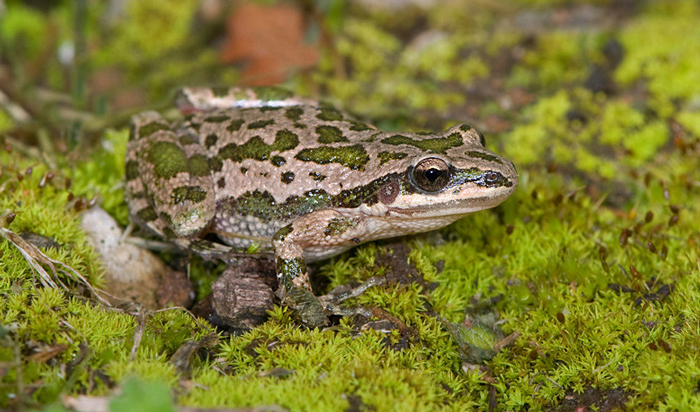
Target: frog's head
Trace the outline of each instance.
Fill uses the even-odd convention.
[[[389,182],[379,189],[378,200],[386,206],[391,213],[406,215],[416,219],[427,218],[443,218],[447,220],[453,220],[469,213],[493,207],[501,203],[515,191],[518,183],[518,175],[513,163],[486,149],[483,136],[470,125],[462,124],[451,128],[440,137],[440,148],[423,145],[426,149],[406,161],[405,173],[397,179]],[[425,136],[425,141],[435,142],[439,142],[434,136]],[[422,138],[415,135],[414,139]]]

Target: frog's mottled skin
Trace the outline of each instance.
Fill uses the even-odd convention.
[[[519,179],[512,163],[485,149],[482,136],[468,124],[457,125],[440,135],[387,132],[358,121],[333,107],[295,98],[276,89],[184,89],[178,99],[179,108],[187,115],[183,122],[170,123],[153,111],[134,116],[126,163],[126,197],[134,221],[182,247],[207,253],[200,240],[205,235],[214,234],[226,244],[241,249],[254,243],[275,253],[282,301],[298,310],[303,321],[312,326],[325,323],[324,311],[311,292],[305,262],[327,258],[366,241],[432,230],[446,225],[469,213],[495,206],[507,198],[516,188]]]

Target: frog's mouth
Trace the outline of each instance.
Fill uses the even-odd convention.
[[[387,216],[400,216],[413,219],[442,217],[446,218],[452,216],[456,219],[467,214],[495,207],[504,201],[514,192],[517,185],[516,179],[511,186],[505,186],[478,191],[470,194],[457,190],[447,193],[441,193],[434,196],[423,195],[419,197],[413,195],[401,196],[392,204],[387,206],[385,210]]]

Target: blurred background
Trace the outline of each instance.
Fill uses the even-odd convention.
[[[300,329],[283,309],[277,307],[266,324],[240,336],[226,337],[192,361],[193,369],[181,374],[167,361],[180,347],[209,333],[183,312],[161,313],[144,322],[124,313],[110,313],[61,291],[40,287],[23,257],[4,240],[0,244],[0,407],[18,409],[54,402],[63,394],[107,395],[132,375],[168,381],[160,396],[168,407],[175,390],[183,403],[200,407],[278,405],[294,410],[452,410],[527,411],[700,410],[697,345],[700,340],[700,234],[698,227],[700,191],[700,2],[693,0],[57,0],[0,0],[0,210],[13,213],[0,215],[0,229],[35,232],[54,241],[45,250],[98,282],[101,270],[94,252],[85,243],[74,212],[98,203],[124,226],[129,223],[123,198],[124,156],[130,116],[151,108],[176,118],[171,99],[178,87],[279,85],[299,94],[328,101],[386,130],[440,131],[460,122],[470,122],[485,134],[487,148],[513,161],[521,177],[518,191],[498,208],[469,216],[443,230],[411,238],[408,244],[369,243],[316,268],[329,288],[386,275],[404,279],[367,291],[356,302],[385,312],[390,329],[379,331],[344,318],[335,329],[322,332]],[[197,302],[205,299],[218,272],[208,269],[191,272]],[[490,319],[488,333],[474,333],[476,311]],[[150,397],[133,384],[133,405]],[[136,330],[144,336],[140,351],[131,353]],[[394,271],[385,255],[404,263]],[[474,348],[489,354],[474,360]],[[516,337],[501,345],[500,336]]]

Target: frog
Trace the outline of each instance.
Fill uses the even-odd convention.
[[[125,197],[133,223],[183,250],[229,263],[246,250],[274,257],[278,284],[276,293],[282,305],[291,308],[308,328],[327,325],[329,306],[313,293],[307,264],[332,257],[366,242],[440,229],[469,214],[497,206],[514,193],[519,182],[515,164],[487,149],[484,136],[468,123],[458,124],[441,133],[384,131],[326,103],[303,98],[279,88],[221,88],[191,87],[181,89],[174,100],[182,118],[168,120],[153,110],[133,116],[125,163],[126,176]]]

